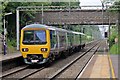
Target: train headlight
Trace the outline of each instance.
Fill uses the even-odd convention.
[[[27,48],[22,48],[23,53],[24,52],[28,52],[30,50]]]
[[[43,52],[45,52],[49,49],[45,48],[41,48],[42,53]]]

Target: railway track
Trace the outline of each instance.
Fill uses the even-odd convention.
[[[84,68],[92,57],[94,55],[98,48],[99,48],[99,46],[96,46],[97,45],[93,46],[93,47],[85,52],[84,53],[76,58],[72,61],[71,62],[55,73],[56,73],[49,77],[50,78],[50,80],[56,79],[56,78],[74,78],[75,80],[79,78],[79,76]],[[77,63],[77,61],[81,60],[81,58],[83,58],[83,56],[86,57],[88,53],[92,50],[93,50],[91,55],[90,58],[88,58],[88,60],[85,62],[85,64],[81,67],[81,70],[78,72],[78,74],[74,77],[73,76],[71,77],[71,75],[68,75],[68,76],[65,75],[64,74],[66,74],[71,71],[68,71],[69,68],[71,70],[71,68],[70,67]],[[94,49],[94,50],[93,50]],[[72,67],[73,68],[73,67]],[[74,71],[74,70],[73,70]],[[68,77],[69,76],[69,77]]]
[[[14,70],[11,69],[10,71],[3,72],[2,78],[4,78],[8,76],[18,72],[24,70],[28,68],[28,66],[20,66],[20,68],[17,67],[17,69],[14,68]]]
[[[44,69],[46,67],[42,66],[43,67],[39,66],[39,69],[37,65],[37,67],[25,66],[27,67],[23,67],[23,68],[12,72],[8,74],[2,76],[3,79],[12,78],[18,78],[20,80],[24,79],[31,75],[36,73]],[[36,70],[36,68],[37,68],[37,69]],[[26,73],[28,74],[25,74]]]
[[[38,72],[40,72],[44,70],[46,68],[43,66],[33,67],[27,66],[23,66],[25,67],[9,72],[11,73],[3,74],[2,78],[4,79],[11,78],[17,78],[21,80],[22,79],[30,78],[28,77],[31,76],[37,73]],[[87,53],[91,51],[93,47],[94,48],[98,43],[97,41],[97,43],[85,52],[83,53],[72,61],[68,64],[62,68],[57,71],[58,72],[53,75],[48,77],[49,78],[53,79],[57,77],[59,76],[57,75],[59,75],[72,65],[81,58]],[[97,46],[97,48],[98,48],[98,47]],[[96,49],[95,48],[95,50],[96,50]],[[84,66],[85,66],[85,65],[84,64]],[[26,73],[27,73],[27,74],[26,75]],[[78,75],[77,74],[77,76],[78,76]]]

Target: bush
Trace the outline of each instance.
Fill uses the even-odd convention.
[[[12,53],[16,52],[16,40],[14,39],[10,40],[9,38],[7,41],[7,53]]]
[[[14,39],[10,40],[8,40],[7,43],[8,46],[11,46],[16,47],[16,40]]]
[[[110,49],[110,53],[113,54],[118,54],[118,44],[115,44],[111,46]]]
[[[115,44],[115,38],[118,38],[117,27],[118,26],[112,26],[111,31],[110,38],[109,39],[110,49],[110,53],[115,54],[119,53],[118,52],[118,46],[116,42]]]

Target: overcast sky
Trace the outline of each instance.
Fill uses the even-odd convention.
[[[79,0],[80,2],[80,6],[99,6],[97,5],[102,6],[101,1],[103,0]],[[83,9],[102,9],[102,7],[80,7]]]

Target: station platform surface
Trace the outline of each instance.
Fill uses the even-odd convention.
[[[117,78],[119,78],[119,80],[120,80],[120,69],[119,70],[120,65],[119,65],[118,61],[120,61],[120,55],[110,55],[111,62],[113,66],[113,75]]]
[[[118,61],[117,56],[113,55],[103,54],[95,54],[92,58],[90,62],[89,62],[87,66],[84,70],[84,71],[81,76],[80,78],[105,78],[106,79],[107,78],[118,79],[118,63],[117,59]]]
[[[95,55],[94,53],[94,55],[89,62],[87,66],[84,70],[80,77],[81,78],[99,78],[118,80],[118,78],[120,79],[118,75],[119,70],[118,67],[118,55],[114,55],[110,54],[109,53],[108,49],[109,50],[107,42],[107,40],[103,40],[100,45],[99,49],[97,51]]]
[[[0,61],[7,60],[15,58],[22,56],[20,52],[21,51],[18,51],[14,53],[9,53],[5,55],[4,54],[0,54]]]

